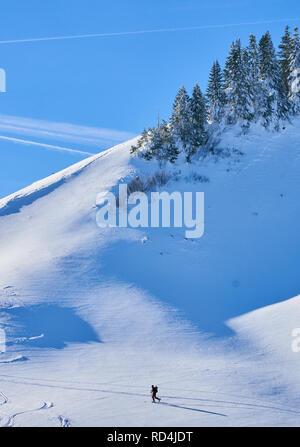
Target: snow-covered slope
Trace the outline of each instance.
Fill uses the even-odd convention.
[[[137,425],[299,425],[299,402],[297,376],[300,364],[300,354],[292,351],[292,330],[300,325],[300,297],[292,298],[300,292],[298,248],[300,244],[299,221],[300,120],[279,133],[268,133],[258,128],[243,137],[233,128],[223,135],[220,147],[236,149],[244,154],[187,167],[183,165],[173,168],[178,175],[163,188],[172,191],[205,191],[205,233],[201,239],[186,240],[182,228],[158,229],[100,229],[96,224],[96,195],[115,189],[120,182],[129,182],[133,175],[146,176],[158,167],[129,156],[132,141],[115,147],[1,200],[0,205],[0,323],[7,333],[7,352],[0,355],[0,425],[108,425],[112,426]],[[152,406],[149,391],[151,384],[157,384],[162,398],[161,404]],[[210,178],[208,183],[195,182],[196,174]]]

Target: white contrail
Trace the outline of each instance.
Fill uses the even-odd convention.
[[[47,37],[32,38],[22,39],[8,40],[4,40],[0,41],[0,44],[23,43],[55,40],[74,39],[105,37],[124,36],[144,34],[151,33],[161,33],[183,31],[188,31],[230,27],[248,25],[253,25],[268,24],[286,22],[286,23],[290,21],[294,22],[300,20],[300,18],[283,18],[285,19],[280,19],[260,21],[247,22],[224,24],[217,24],[188,27],[166,28],[135,31],[114,32],[108,33],[81,34],[79,35],[67,35]]]
[[[14,136],[25,136],[31,138],[45,138],[55,140],[55,144],[59,141],[64,141],[64,144],[74,143],[96,146],[99,148],[100,145],[107,147],[129,140],[135,136],[133,133],[125,131],[87,126],[80,125],[62,122],[47,121],[8,115],[0,114],[0,132]]]
[[[21,144],[37,146],[49,149],[68,152],[72,153],[76,153],[86,155],[95,155],[95,153],[88,152],[69,148],[55,145],[37,142],[35,141],[27,140],[11,137],[0,135],[0,139],[13,142],[14,143],[21,143]]]

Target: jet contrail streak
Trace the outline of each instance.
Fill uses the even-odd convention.
[[[34,141],[21,139],[12,137],[4,136],[0,135],[0,139],[3,140],[10,141],[14,143],[21,143],[21,144],[37,146],[42,147],[47,149],[51,149],[55,150],[81,154],[86,155],[95,155],[95,153],[86,152],[86,151],[77,150],[60,146],[49,144],[36,142]]]
[[[1,40],[0,44],[27,43],[31,42],[48,41],[54,40],[77,39],[88,38],[105,37],[124,36],[145,34],[150,33],[161,33],[181,31],[188,31],[230,27],[247,25],[251,25],[268,24],[286,22],[292,21],[293,22],[300,20],[300,18],[283,18],[285,19],[280,19],[260,21],[248,22],[225,24],[205,25],[190,27],[167,28],[146,30],[117,32],[105,33],[83,34],[79,35],[68,35],[48,37],[30,38],[25,39],[5,40]]]
[[[76,143],[81,145],[95,145],[99,148],[99,144],[110,146],[132,139],[136,135],[130,132],[113,129],[101,128],[74,124],[62,122],[57,122],[0,114],[0,136],[3,131],[5,135],[29,139],[33,138],[39,140],[42,138],[48,142],[50,137],[57,145],[60,141],[64,141],[63,145],[67,144]]]

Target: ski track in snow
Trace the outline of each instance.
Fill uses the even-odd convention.
[[[162,402],[155,403],[158,405],[164,405],[168,407],[218,416],[227,417],[227,414],[206,410],[210,407],[216,408],[220,410],[233,408],[243,410],[247,410],[250,408],[265,411],[270,411],[282,413],[289,413],[300,416],[300,411],[291,408],[271,406],[262,401],[250,402],[252,397],[242,396],[237,396],[241,400],[231,400],[194,397],[167,395],[161,395]],[[75,387],[70,385],[68,381],[61,380],[58,382],[64,382],[68,385],[65,386],[54,384],[51,379],[38,379],[26,378],[26,382],[14,380],[11,376],[5,379],[0,379],[4,382],[11,382],[17,384],[21,384],[29,386],[34,386],[67,390],[82,391],[86,396],[86,393],[97,393],[113,395],[133,396],[143,398],[148,397],[148,394],[136,392],[128,392],[99,388]],[[19,415],[53,407],[53,403],[45,402],[40,408],[33,410],[26,410],[9,416],[9,420],[6,424],[11,425],[15,417]],[[71,426],[69,419],[59,414],[58,418],[61,427],[67,427]],[[1,404],[7,403],[8,399],[3,393],[0,393],[5,401]],[[212,394],[220,395],[227,393],[217,392]],[[198,408],[202,404],[207,409]],[[201,394],[200,390],[194,390],[194,392]],[[49,381],[49,384],[42,383],[40,382]],[[208,392],[203,389],[202,393],[205,394]],[[243,402],[242,398],[248,400]],[[132,385],[126,385],[127,388]]]
[[[35,413],[43,410],[47,410],[54,407],[53,402],[45,401],[40,407],[32,409],[28,409],[21,411],[16,412],[10,415],[5,412],[1,411],[0,414],[0,427],[13,427],[15,423],[16,417],[26,414]],[[57,418],[61,427],[70,427],[71,425],[70,421],[66,416],[59,415]],[[0,407],[8,403],[8,398],[4,393],[0,391],[0,397],[4,400],[0,401]]]
[[[63,427],[70,427],[71,425],[69,420],[65,417],[60,415],[58,418],[60,423],[60,426]]]
[[[14,426],[16,416],[23,415],[23,414],[36,412],[42,410],[49,409],[53,407],[53,403],[51,402],[44,402],[39,408],[26,410],[17,412],[11,415],[9,415],[3,412],[1,412],[0,422],[0,426],[3,427],[10,427]],[[4,399],[0,404],[0,405],[4,405],[8,403],[8,398],[5,396],[3,392],[0,392],[0,396]],[[5,419],[3,423],[1,419]],[[4,418],[3,417],[4,414]]]
[[[0,396],[1,396],[3,400],[4,401],[0,402],[0,405],[4,405],[8,402],[8,398],[7,397],[4,393],[0,391]]]
[[[53,405],[53,403],[51,402],[44,402],[39,408],[26,410],[18,412],[15,413],[9,416],[8,419],[7,423],[3,426],[7,426],[11,427],[13,426],[15,422],[15,418],[18,416],[28,413],[38,412],[39,411],[51,408]]]
[[[6,412],[0,411],[0,427],[2,426],[6,426],[6,425],[9,421],[9,416],[8,416],[4,413]],[[0,405],[1,407],[7,404],[8,400],[7,396],[2,392],[0,390],[0,397],[4,400],[0,401]],[[1,421],[4,420],[4,422]]]

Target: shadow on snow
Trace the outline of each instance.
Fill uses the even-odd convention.
[[[26,346],[44,348],[52,348],[61,349],[65,347],[67,343],[78,343],[101,342],[97,334],[87,322],[77,315],[74,309],[51,304],[44,305],[35,305],[27,307],[17,307],[5,310],[1,314],[6,322],[7,346],[11,346],[17,343]]]

